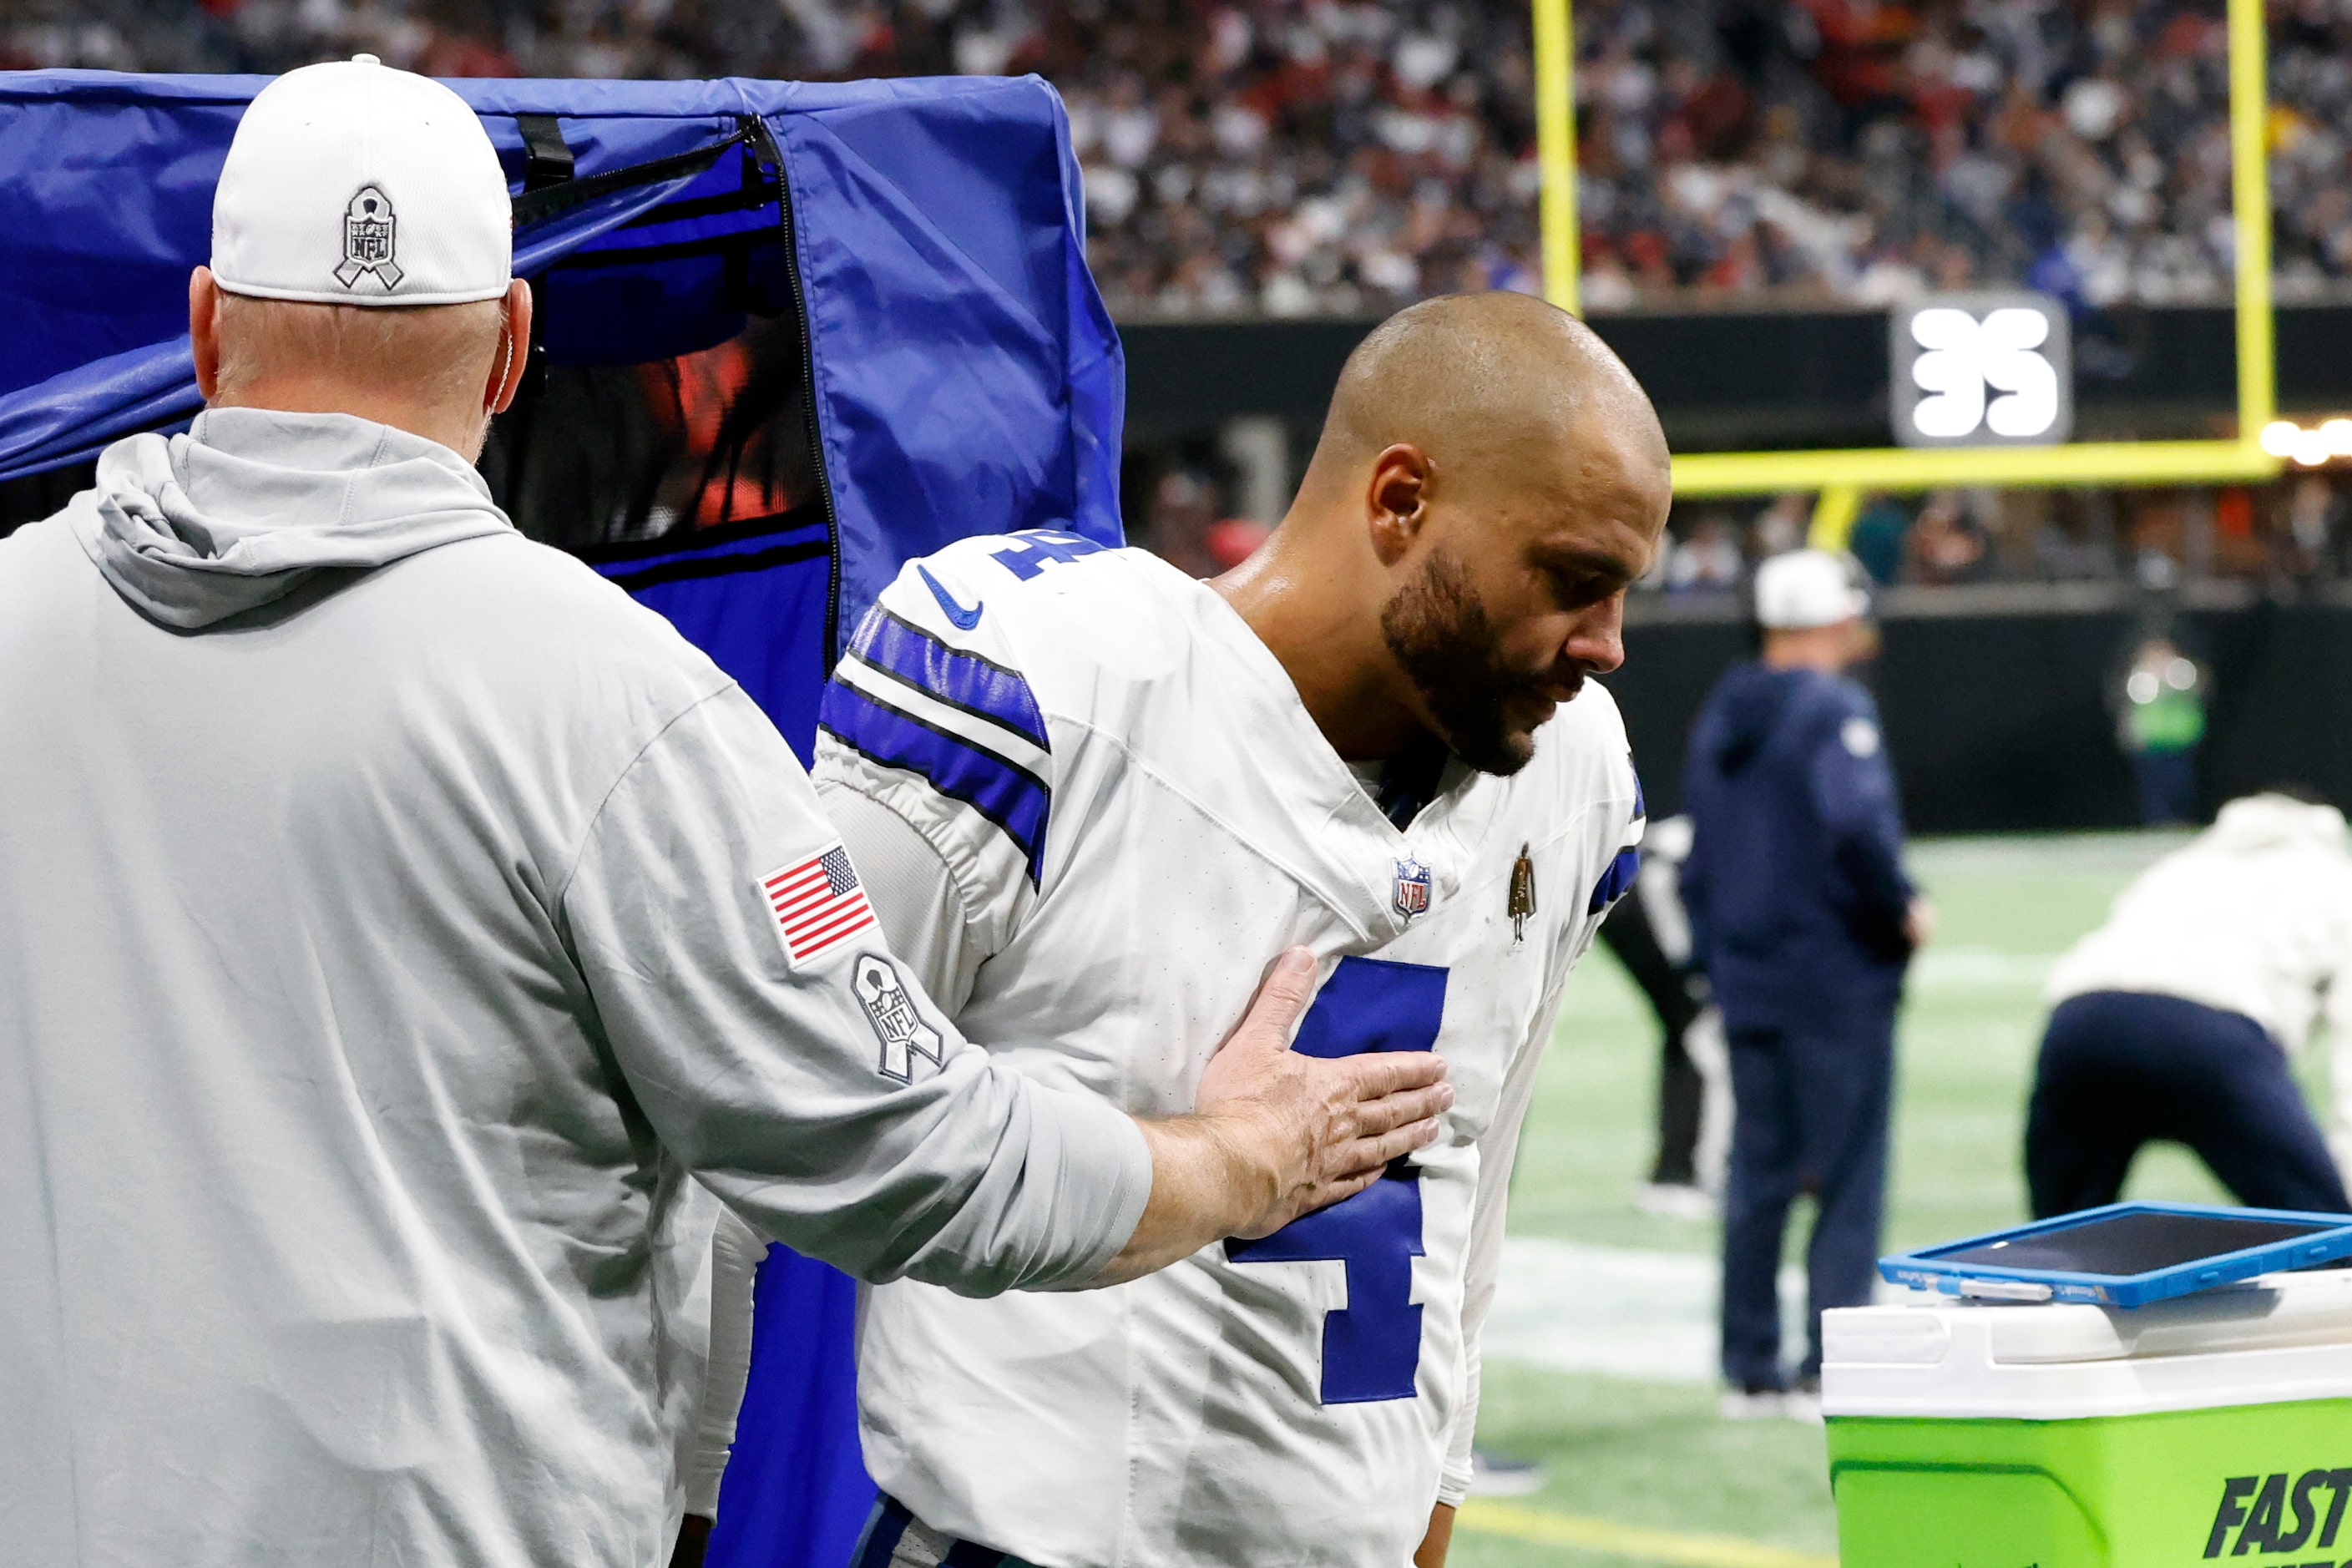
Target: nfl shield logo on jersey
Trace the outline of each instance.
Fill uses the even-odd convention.
[[[1397,913],[1409,921],[1428,910],[1431,900],[1431,874],[1427,866],[1410,855],[1397,863],[1395,875],[1393,906]]]

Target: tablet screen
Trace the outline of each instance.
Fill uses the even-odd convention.
[[[2081,1224],[2009,1239],[1982,1242],[1956,1250],[1924,1254],[1941,1262],[2128,1278],[2243,1249],[2337,1229],[2338,1225],[2208,1215],[2137,1212],[2088,1219]]]

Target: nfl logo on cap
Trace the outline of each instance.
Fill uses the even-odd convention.
[[[1408,921],[1427,910],[1431,900],[1431,874],[1427,866],[1410,855],[1397,863],[1395,874],[1393,905],[1396,912]]]
[[[350,289],[363,273],[375,273],[388,289],[397,289],[403,274],[394,258],[394,219],[389,200],[372,184],[353,195],[345,213],[344,261],[334,270],[338,281]]]
[[[362,56],[351,61],[317,64],[285,73],[256,95],[239,121],[215,195],[211,268],[221,289],[247,297],[314,303],[394,307],[453,304],[497,300],[508,291],[511,276],[511,208],[505,174],[477,113],[448,87]]]

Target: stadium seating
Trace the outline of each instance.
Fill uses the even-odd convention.
[[[268,71],[359,48],[438,75],[804,78],[1039,71],[1063,89],[1087,176],[1095,268],[1119,315],[1375,313],[1432,292],[1534,284],[1534,184],[1528,15],[1524,0],[1111,5],[1103,0],[677,0],[451,6],[389,0],[217,0],[166,8],[121,0],[50,0],[15,8],[40,19],[0,23],[0,64]],[[2023,280],[2089,305],[2219,300],[2229,279],[2226,50],[2217,5],[2162,0],[2065,8],[2015,0],[1582,1],[1576,5],[1589,307],[1600,310],[1704,299],[1874,302],[1927,286]],[[2352,185],[2344,177],[2352,107],[2352,13],[2326,0],[2274,8],[2272,68],[2282,299],[2326,294],[2352,279]]]
[[[1530,23],[1526,0],[1399,0],[1387,4],[1067,0],[495,0],[462,6],[415,0],[215,0],[163,7],[126,0],[31,0],[0,15],[0,65],[270,71],[359,49],[436,75],[824,78],[1038,71],[1060,88],[1086,174],[1092,268],[1120,321],[1379,315],[1415,298],[1463,289],[1537,287]],[[2019,0],[1575,0],[1587,310],[1870,306],[1932,287],[2025,282],[2092,314],[2110,306],[2224,303],[2231,278],[2226,47],[2217,3],[2123,0],[2070,8]],[[1878,503],[1855,538],[1880,579],[1931,586],[1986,580],[2119,578],[2177,571],[2292,583],[2342,575],[2343,502],[2327,479],[2255,496],[1937,498]],[[2352,297],[2352,5],[2294,0],[2271,8],[2276,289],[2282,303]],[[1792,533],[1790,520],[1754,506],[1677,514],[1675,548],[1645,587],[1700,593],[1735,588],[1751,560]]]

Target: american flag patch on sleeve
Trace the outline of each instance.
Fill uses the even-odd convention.
[[[772,872],[761,879],[761,890],[772,907],[787,955],[795,963],[803,963],[874,922],[874,916],[859,879],[844,846],[836,845],[817,855]]]

